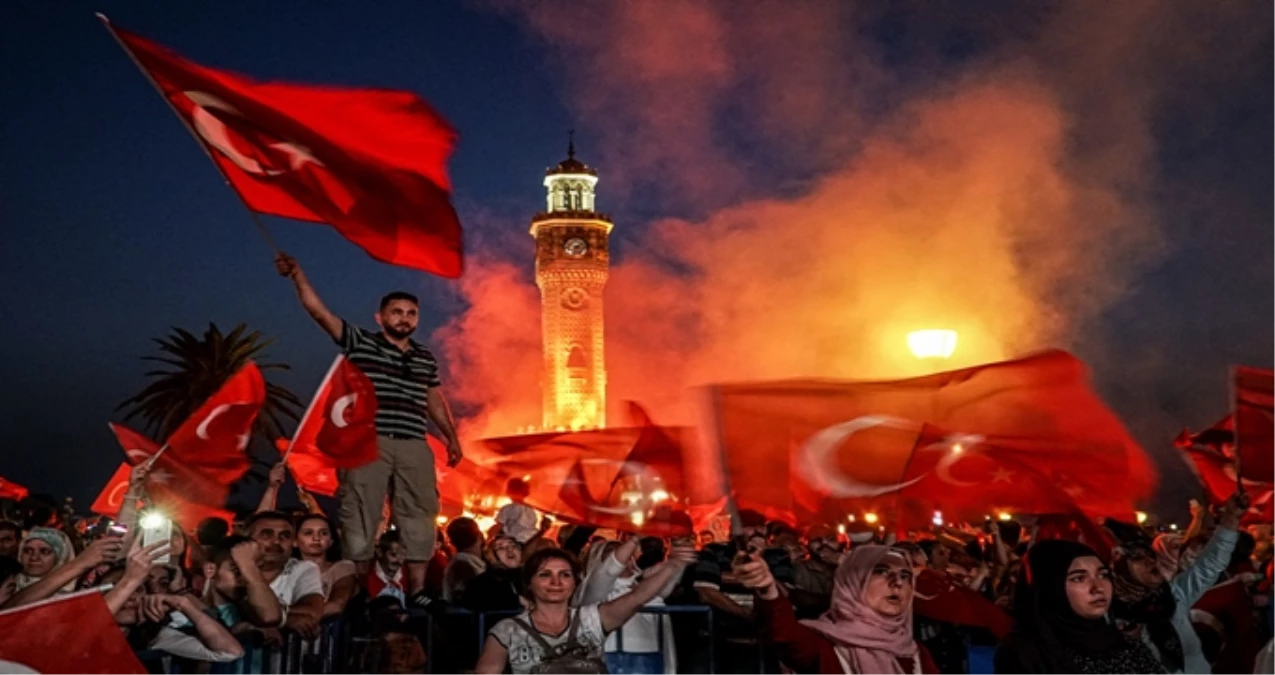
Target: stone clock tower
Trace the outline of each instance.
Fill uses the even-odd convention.
[[[546,171],[547,209],[533,217],[529,233],[535,238],[536,281],[542,296],[543,373],[542,377],[543,429],[578,430],[605,426],[606,398],[606,375],[604,351],[603,293],[608,276],[609,259],[608,236],[613,226],[608,216],[595,210],[596,172],[575,158],[573,141],[569,143],[567,159]]]

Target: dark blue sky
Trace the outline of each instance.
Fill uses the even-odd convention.
[[[38,492],[70,493],[86,506],[121,458],[105,426],[117,403],[141,388],[150,339],[175,325],[191,329],[244,322],[278,339],[270,354],[295,366],[280,382],[306,398],[330,360],[334,349],[297,306],[289,285],[274,274],[269,250],[211,164],[94,17],[95,11],[198,62],[268,79],[409,89],[422,95],[459,129],[462,139],[451,166],[457,204],[473,251],[525,230],[527,219],[542,206],[541,171],[562,158],[566,128],[578,127],[577,141],[586,162],[626,154],[613,129],[583,116],[608,107],[587,97],[598,65],[571,67],[580,45],[562,50],[539,2],[527,15],[500,4],[447,2],[307,3],[17,2],[0,25],[0,91],[5,92],[0,161],[0,311],[8,320],[0,342],[5,358],[0,474]],[[1164,251],[1066,347],[1107,366],[1097,377],[1102,392],[1148,446],[1173,435],[1173,422],[1202,426],[1224,412],[1225,364],[1239,362],[1269,367],[1272,360],[1272,141],[1270,36],[1235,47],[1225,38],[1232,25],[1270,25],[1270,8],[1253,2],[1251,15],[1217,28],[1197,50],[1169,59],[1149,124],[1155,177],[1143,195],[1168,240]],[[959,73],[970,60],[989,59],[1036,40],[1057,4],[1043,3],[1043,10],[970,13],[945,3],[930,17],[903,3],[904,10],[855,17],[859,37],[875,53],[873,99],[858,103],[863,118],[888,115],[894,104]],[[376,297],[392,287],[416,291],[424,300],[421,334],[426,336],[463,307],[450,282],[378,264],[323,226],[267,219],[282,246],[302,261],[330,307],[345,316],[369,322]],[[801,163],[754,138],[728,114],[720,128],[731,158],[747,167],[747,178],[705,200],[648,198],[660,185],[649,179],[602,196],[602,206],[627,227],[619,236],[635,242],[651,219],[664,216],[693,218],[747,196],[785,196],[800,192],[827,157]],[[587,19],[605,10],[571,13],[566,3],[560,21],[581,31],[603,30]],[[1079,109],[1101,91],[1063,99]],[[1129,78],[1158,79],[1156,67]],[[732,105],[750,105],[745,87]],[[695,34],[679,36],[691,50]],[[1084,91],[1071,82],[1060,91]]]

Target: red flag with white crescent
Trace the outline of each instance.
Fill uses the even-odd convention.
[[[338,355],[318,389],[293,436],[292,453],[322,454],[330,467],[338,469],[359,467],[375,461],[378,456],[376,425],[377,403],[374,387],[370,379],[343,355]]]
[[[1275,372],[1251,367],[1236,367],[1234,373],[1234,408],[1235,450],[1241,477],[1251,480],[1266,482],[1275,481]]]
[[[118,673],[143,674],[148,672],[137,658],[111,614],[100,589],[93,588],[0,612],[0,672],[75,673]]]
[[[185,59],[162,46],[107,23],[108,27],[194,133],[246,205],[257,212],[305,221],[329,224],[375,259],[452,278],[460,276],[463,264],[461,225],[451,202],[447,163],[458,136],[451,126],[415,93],[404,91],[259,82],[238,74],[206,67]]]
[[[840,512],[873,500],[893,503],[909,487],[927,498],[950,492],[951,519],[981,520],[996,504],[991,501],[1042,501],[1025,488],[1015,496],[1016,465],[1054,480],[1057,489],[1087,513],[1126,517],[1135,502],[1151,495],[1157,477],[1149,457],[1090,387],[1085,365],[1069,353],[1053,350],[1020,359],[903,380],[858,382],[796,381],[715,386],[717,429],[727,472],[740,508],[817,512],[826,509]]]
[[[167,449],[156,459],[147,477],[146,489],[153,505],[162,509],[185,530],[193,531],[201,519],[214,516],[233,521],[233,514],[223,509],[229,490],[228,486],[186,466]],[[137,465],[148,461],[161,449],[153,440],[123,425],[112,423],[109,426],[123,449],[130,464]],[[111,497],[118,494],[119,503],[114,505],[115,513],[107,513],[94,507],[95,512],[114,517],[122,504],[123,494],[115,482],[121,475],[118,469],[103,495],[108,499],[103,504],[103,508],[111,508]],[[123,476],[123,488],[127,490],[128,474]]]
[[[127,492],[132,467],[127,463],[121,463],[99,495],[90,507],[92,512],[112,518],[116,518],[123,505],[124,498]]]
[[[255,363],[250,361],[234,374],[185,421],[168,439],[168,450],[162,455],[227,487],[244,475],[252,465],[246,450],[255,420],[265,400],[266,391],[264,378]]]

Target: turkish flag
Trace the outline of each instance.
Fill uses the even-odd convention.
[[[977,521],[995,507],[1041,508],[1073,502],[1081,510],[1101,515],[1128,516],[1134,502],[1149,496],[1157,481],[1151,461],[1116,417],[1090,388],[1085,365],[1068,353],[1054,350],[1019,359],[904,380],[863,382],[795,381],[715,386],[717,428],[727,471],[738,506],[763,511],[840,511],[865,503],[899,504],[901,497],[927,499],[957,511],[943,516]],[[1037,494],[1045,482],[1055,487],[1047,494]]]
[[[146,490],[153,504],[163,510],[186,531],[193,531],[201,520],[208,517],[220,517],[232,523],[233,514],[223,509],[229,486],[185,465],[174,456],[171,448],[158,456],[147,477]],[[109,426],[124,450],[129,462],[134,466],[149,461],[160,449],[156,443],[145,436],[125,426],[112,423]],[[94,504],[94,511],[113,517],[117,514],[123,498],[123,491],[114,497],[118,488],[115,482],[121,475],[118,469],[107,488]],[[96,508],[101,501],[104,509],[111,508],[113,496],[115,513],[107,513]],[[123,477],[124,490],[127,490],[128,477],[126,473]]]
[[[673,512],[669,506],[658,504],[604,503],[594,498],[589,491],[582,462],[578,459],[572,466],[565,481],[560,488],[560,502],[569,508],[566,512],[557,514],[572,522],[637,533],[643,535],[663,537],[687,536],[693,534],[691,521],[679,525],[667,517]]]
[[[108,27],[163,93],[170,105],[192,130],[250,209],[271,215],[328,224],[379,261],[420,269],[453,279],[462,272],[462,234],[458,218],[449,200],[450,184],[445,164],[454,147],[457,133],[415,93],[383,89],[323,87],[260,81],[190,62],[159,45],[107,23]]]
[[[116,518],[123,505],[123,501],[127,491],[132,467],[127,463],[121,463],[90,508],[95,513],[112,518]]]
[[[530,494],[526,500],[527,504],[539,510],[555,514],[575,522],[587,522],[587,514],[578,510],[579,503],[562,500],[562,487],[575,478],[572,473],[578,463],[589,494],[607,495],[624,468],[626,460],[642,433],[641,429],[625,428],[609,428],[576,432],[558,432],[483,439],[480,443],[474,459],[506,479],[516,477],[529,476]]]
[[[1240,475],[1247,479],[1265,482],[1275,481],[1275,371],[1240,366],[1235,368],[1233,377],[1235,402],[1234,407],[1236,445],[1235,449]]]
[[[628,402],[629,412],[634,426],[641,431],[612,485],[630,476],[642,483],[657,484],[674,499],[687,497],[685,475],[686,468],[685,447],[691,430],[685,428],[663,427],[656,425],[642,407],[634,402]]]
[[[1223,504],[1240,487],[1241,481],[1237,480],[1234,460],[1222,452],[1199,444],[1182,449],[1208,495],[1209,502],[1215,505]],[[1242,483],[1244,490],[1255,495],[1272,489],[1272,483],[1244,479]]]
[[[930,569],[925,569],[916,577],[913,608],[916,614],[930,619],[959,625],[986,628],[998,639],[1002,639],[1010,633],[1014,626],[1014,621],[1004,610],[972,589],[954,583],[950,577]]]
[[[378,457],[376,425],[377,402],[373,385],[369,378],[343,356],[338,354],[293,435],[292,454],[322,454],[327,465],[337,469],[358,467],[375,461]]]
[[[26,498],[30,491],[26,488],[0,477],[0,499],[6,499],[21,500]]]
[[[163,455],[176,463],[200,473],[217,483],[228,486],[244,475],[252,465],[246,450],[253,424],[265,400],[266,392],[264,379],[256,364],[251,361],[233,375],[186,420],[168,439],[168,451]]]
[[[0,669],[4,672],[78,673],[146,673],[110,612],[99,588],[95,588],[0,612]],[[14,670],[14,664],[27,667],[28,671]]]

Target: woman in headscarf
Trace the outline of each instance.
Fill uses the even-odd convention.
[[[1093,549],[1078,542],[1062,540],[1048,540],[1037,543],[1028,551],[1014,596],[1016,628],[997,650],[993,669],[998,673],[1157,673],[1165,672],[1151,651],[1139,641],[1123,634],[1105,618],[1112,599],[1112,585],[1108,568]]]
[[[1238,528],[1241,517],[1247,509],[1248,497],[1236,492],[1221,509],[1213,535],[1192,561],[1189,549],[1181,554],[1178,574],[1168,581],[1162,574],[1155,553],[1147,538],[1135,538],[1121,544],[1115,551],[1113,569],[1114,598],[1110,612],[1117,626],[1128,634],[1138,637],[1158,658],[1167,673],[1210,673],[1211,669],[1200,640],[1190,621],[1190,609],[1212,587],[1227,568],[1239,537]]]
[[[755,608],[766,640],[779,648],[781,661],[796,672],[811,673],[938,673],[927,651],[913,639],[912,613],[913,571],[910,559],[901,551],[886,546],[866,545],[855,547],[842,561],[835,572],[831,608],[818,619],[798,622],[791,604],[780,592],[765,561],[756,553],[740,554],[732,568],[737,580],[757,594]]]
[[[67,535],[60,530],[46,527],[37,527],[32,529],[19,545],[19,562],[22,566],[22,571],[16,577],[15,591],[20,591],[42,579],[54,569],[67,563],[76,556],[72,543]],[[72,580],[57,592],[62,593],[75,591],[76,580]]]

